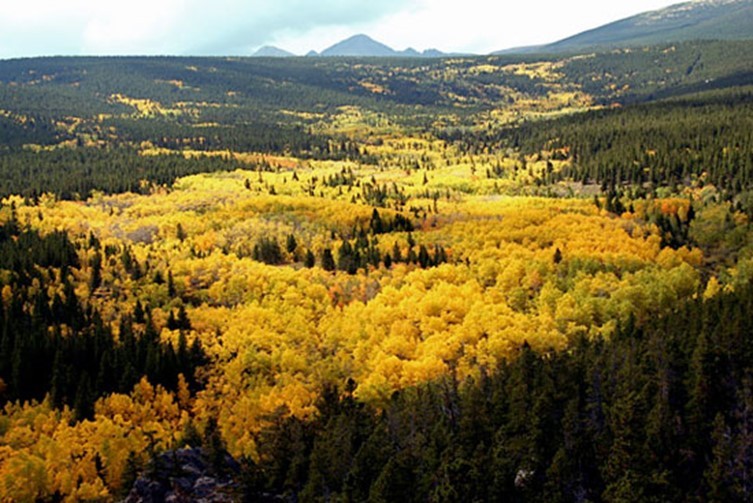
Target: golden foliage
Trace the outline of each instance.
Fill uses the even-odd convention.
[[[304,161],[233,154],[240,161],[269,163],[272,171],[237,171],[186,177],[148,194],[96,195],[84,202],[60,202],[45,196],[37,207],[15,198],[20,219],[45,232],[62,229],[81,242],[93,233],[105,248],[127,249],[146,272],[138,278],[127,273],[117,256],[104,261],[101,275],[105,296],[88,291],[89,268],[72,271],[80,297],[101,311],[105,322],[115,326],[137,301],[149,307],[162,339],[177,344],[177,333],[165,327],[168,313],[183,305],[193,325],[188,340],[200,339],[211,361],[204,371],[207,387],[192,398],[183,382],[176,394],[140,381],[130,395],[112,395],[99,400],[93,421],[73,422],[70,410],[53,410],[49,403],[8,405],[0,419],[0,493],[13,500],[44,498],[58,491],[70,500],[107,498],[120,487],[129,452],[141,457],[177,445],[187,424],[215,417],[231,454],[256,456],[256,433],[279,411],[301,417],[315,416],[317,399],[324,386],[354,379],[358,398],[380,404],[395,391],[454,371],[459,379],[492,369],[526,342],[536,349],[564,349],[575,336],[609,337],[618,323],[632,317],[640,323],[700,290],[702,255],[699,250],[662,248],[658,229],[645,216],[655,210],[686,220],[689,206],[686,199],[657,200],[619,218],[597,209],[590,200],[511,196],[534,190],[526,183],[545,174],[547,159],[529,159],[527,168],[518,170],[520,161],[492,153],[463,156],[439,140],[387,136],[362,148],[379,159],[380,166],[359,166],[347,161]],[[373,209],[362,194],[365,186],[384,187],[388,197],[379,212],[386,219],[402,213],[416,224],[413,250],[443,246],[449,262],[427,269],[402,263],[362,269],[356,275],[303,267],[301,256],[284,250],[284,265],[266,265],[251,258],[254,245],[261,237],[283,240],[293,234],[302,250],[335,252],[357,227],[367,228]],[[407,232],[377,235],[379,253],[409,252]],[[346,130],[377,118],[346,108],[337,127]],[[345,173],[355,179],[351,184],[329,184],[324,181]],[[706,287],[706,295],[714,295],[720,288],[713,277]],[[497,165],[501,174],[496,180],[482,174]],[[172,277],[174,296],[166,284],[153,279]],[[1,295],[6,304],[11,292],[6,286]],[[161,155],[146,145],[144,155]]]

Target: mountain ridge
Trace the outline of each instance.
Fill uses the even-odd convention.
[[[396,50],[385,44],[376,40],[365,34],[357,34],[338,42],[319,52],[311,50],[306,53],[304,57],[392,57],[415,58],[435,58],[449,56],[443,52],[433,48],[419,51],[411,47],[401,51]],[[292,57],[297,55],[274,46],[265,45],[254,53],[252,57]]]
[[[648,11],[599,26],[548,44],[533,46],[512,48],[494,52],[493,55],[514,54],[578,52],[587,50],[604,49],[679,42],[695,40],[738,40],[753,39],[753,0],[691,0],[656,10]]]
[[[278,47],[269,45],[265,45],[256,51],[251,57],[274,57],[279,58],[290,57],[294,56],[294,54]]]
[[[383,43],[379,42],[364,34],[357,34],[341,41],[323,50],[320,55],[324,57],[341,56],[378,56],[386,57],[393,56],[396,51]]]

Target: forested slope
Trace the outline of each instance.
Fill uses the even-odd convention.
[[[525,343],[513,359],[477,377],[460,380],[454,376],[394,394],[390,402],[379,410],[357,402],[348,388],[327,390],[318,404],[321,414],[313,424],[282,418],[262,434],[263,461],[245,466],[246,486],[253,498],[269,492],[300,495],[302,499],[342,498],[355,501],[626,501],[693,501],[744,501],[749,490],[750,461],[751,355],[752,339],[738,335],[750,332],[751,293],[749,288],[712,299],[683,302],[675,311],[640,329],[629,319],[608,341],[579,338],[567,352],[536,353]]]
[[[280,498],[292,501],[490,500],[591,501],[744,500],[751,471],[747,410],[750,401],[751,343],[747,318],[753,274],[753,228],[750,53],[749,43],[693,42],[564,58],[540,56],[530,60],[496,57],[419,60],[166,58],[51,58],[0,62],[0,397],[0,500],[114,500],[126,496],[138,474],[164,474],[157,463],[182,446],[200,446],[213,474],[236,477],[234,499]],[[238,474],[223,465],[230,454],[244,467]]]

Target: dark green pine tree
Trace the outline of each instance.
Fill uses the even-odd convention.
[[[53,407],[60,408],[66,403],[66,393],[68,386],[66,381],[67,373],[65,367],[63,350],[60,343],[57,346],[52,368],[52,377],[50,385],[50,396]]]
[[[714,352],[711,347],[707,330],[703,327],[697,337],[697,341],[691,358],[687,384],[689,397],[686,409],[686,415],[688,424],[687,441],[694,454],[695,466],[690,470],[695,476],[699,476],[703,461],[709,451],[710,428],[713,424],[716,413],[714,405],[715,373]]]
[[[176,321],[177,328],[181,330],[186,330],[190,331],[192,328],[191,323],[184,306],[181,304],[178,310],[178,313]]]
[[[347,239],[343,239],[340,247],[338,253],[337,269],[348,273],[349,274],[355,274],[357,271],[358,265],[355,251]]]
[[[643,378],[635,362],[635,350],[624,344],[620,352],[613,355],[617,366],[615,374],[616,386],[607,410],[607,424],[612,438],[609,456],[602,462],[605,487],[603,498],[612,501],[642,501],[646,499],[647,480],[643,461],[647,455],[642,440],[642,429],[645,422],[645,399],[641,395]]]
[[[331,494],[339,494],[342,490],[342,484],[351,467],[357,446],[357,431],[354,431],[354,426],[345,414],[334,414],[325,426],[322,432],[315,441],[310,457],[309,477],[302,494],[303,500],[311,500],[324,497]]]
[[[399,245],[397,241],[395,241],[393,245],[392,255],[392,259],[393,263],[399,263],[403,261],[402,253]]]
[[[704,480],[709,502],[720,503],[732,501],[744,501],[737,498],[735,494],[735,487],[737,483],[735,472],[734,453],[735,449],[732,431],[727,425],[723,416],[720,412],[714,419],[711,438],[712,446],[712,456],[704,474]]]
[[[118,496],[124,499],[127,497],[140,474],[143,470],[142,464],[139,460],[138,456],[134,451],[130,451],[126,460],[125,467],[122,475],[120,488],[118,492]]]
[[[289,254],[293,254],[296,251],[298,244],[295,238],[292,234],[291,234],[287,236],[286,243],[286,250]]]
[[[202,441],[202,447],[206,455],[210,467],[213,472],[218,475],[222,475],[226,472],[227,466],[225,457],[226,452],[216,417],[210,417],[205,426]]]
[[[134,308],[133,317],[133,321],[136,323],[142,324],[146,322],[145,313],[143,307],[140,301],[141,300],[137,300]]]
[[[540,362],[537,356],[526,341],[509,367],[500,369],[502,373],[495,395],[495,406],[503,418],[495,434],[492,452],[492,466],[491,495],[493,500],[517,500],[523,498],[523,494],[535,475],[534,471],[538,461],[533,456],[529,439],[531,420],[530,416],[533,404],[533,389]]]
[[[381,234],[385,232],[385,227],[377,209],[374,207],[372,214],[370,222],[370,229],[373,234]]]
[[[344,483],[343,494],[349,501],[368,501],[371,487],[380,475],[384,466],[395,453],[393,442],[388,433],[388,426],[383,416],[373,419],[370,431],[354,458],[352,466]]]
[[[12,361],[14,342],[14,332],[11,328],[12,306],[8,308],[8,313],[4,306],[0,305],[0,317],[3,321],[0,325],[0,377],[5,378],[7,383],[7,379],[10,375],[12,370]],[[10,303],[13,304],[13,299]]]
[[[418,262],[421,268],[427,268],[430,264],[431,260],[427,248],[422,244],[419,249],[418,258]]]
[[[753,376],[747,376],[738,392],[737,399],[732,416],[734,427],[732,431],[733,453],[731,470],[728,472],[731,476],[730,488],[735,498],[741,501],[749,501],[753,496]]]
[[[102,277],[101,271],[102,267],[102,255],[98,250],[93,256],[90,262],[91,273],[89,283],[89,287],[91,291],[95,290],[101,285]]]
[[[676,379],[679,356],[674,348],[673,339],[660,327],[651,330],[646,339],[646,354],[642,359],[644,375],[649,376],[644,396],[648,413],[645,419],[644,433],[646,457],[642,463],[650,477],[646,495],[654,500],[673,501],[679,499],[683,496],[675,491],[680,486],[679,469],[683,461],[681,449],[683,440],[678,425],[683,424],[676,404],[680,403],[680,384]]]
[[[385,253],[383,259],[384,268],[389,269],[392,267],[393,261],[391,256],[389,252]]]
[[[112,361],[113,357],[114,351],[106,351],[108,352],[103,352],[100,358],[94,388],[96,396],[101,396],[115,390],[115,380],[113,372],[114,365]]]
[[[176,330],[179,328],[174,314],[172,310],[168,313],[168,318],[166,322],[166,327],[170,330]]]
[[[22,337],[17,337],[13,350],[11,361],[11,372],[10,387],[11,397],[18,399],[26,397],[29,389],[29,382],[26,378],[26,371],[28,359],[28,342],[26,338]]]
[[[191,360],[185,331],[181,330],[178,339],[178,345],[176,355],[177,364],[180,372],[189,380],[191,376],[187,373],[191,367]]]
[[[335,261],[332,252],[329,248],[325,248],[322,252],[321,263],[322,268],[326,271],[335,271],[336,267]]]
[[[311,250],[307,250],[305,255],[304,258],[304,267],[309,268],[313,268],[315,265],[315,256]]]
[[[89,419],[93,417],[94,410],[93,407],[95,399],[90,378],[87,371],[82,372],[76,389],[76,393],[73,405],[73,409],[78,420]]]
[[[171,269],[168,273],[167,288],[167,292],[169,297],[172,298],[176,296],[176,291],[172,272]]]
[[[408,502],[417,500],[411,495],[416,495],[414,472],[415,465],[410,463],[406,453],[397,453],[388,460],[381,472],[370,488],[368,501],[379,503],[387,503],[399,501],[403,501]]]

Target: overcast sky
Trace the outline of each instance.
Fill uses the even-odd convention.
[[[411,47],[419,50],[435,48],[448,52],[486,53],[511,47],[551,42],[596,26],[644,11],[660,8],[677,2],[670,0],[634,0],[627,2],[584,0],[557,1],[551,0],[157,0],[0,0],[0,58],[52,55],[155,55],[249,55],[262,45],[275,45],[301,55],[312,49],[319,51],[351,35],[364,33],[399,50]]]

